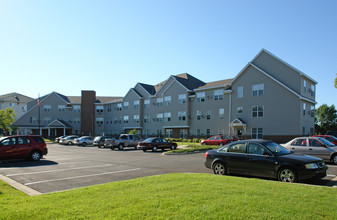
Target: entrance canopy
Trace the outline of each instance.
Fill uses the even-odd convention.
[[[235,133],[235,128],[243,128],[244,132],[245,133],[246,133],[246,129],[247,125],[242,119],[238,118],[234,119],[230,124],[230,127],[232,131],[232,133]]]

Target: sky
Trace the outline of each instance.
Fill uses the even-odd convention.
[[[89,0],[0,0],[0,72],[1,78],[0,95],[15,92],[34,98],[48,94],[54,91],[69,96],[81,96],[81,90],[95,90],[97,96],[125,96],[127,92],[139,82],[154,85],[167,79],[172,75],[187,73],[205,82],[209,82],[233,78],[264,48],[317,81],[316,94],[317,108],[322,104],[337,105],[337,90],[334,86],[337,70],[337,1],[333,0],[318,1],[310,0],[234,0]]]

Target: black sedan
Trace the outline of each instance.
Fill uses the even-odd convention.
[[[315,157],[306,155],[294,154],[287,149],[271,141],[259,140],[246,140],[242,141],[234,142],[218,149],[207,151],[205,155],[205,166],[208,168],[213,170],[215,174],[221,175],[230,174],[234,174],[254,176],[260,177],[277,179],[284,182],[295,182],[308,179],[320,179],[326,176],[327,166],[322,159]]]
[[[174,150],[177,148],[177,144],[172,142],[170,142],[163,138],[149,138],[139,143],[138,142],[137,148],[143,150],[144,152],[147,150],[157,151],[159,149],[169,149]]]

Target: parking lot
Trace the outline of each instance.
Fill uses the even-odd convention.
[[[204,153],[165,156],[160,152],[145,152],[133,149],[121,151],[108,149],[100,149],[96,147],[89,147],[67,146],[56,144],[48,144],[49,153],[41,160],[37,162],[19,161],[8,161],[0,164],[0,174],[6,178],[16,182],[19,185],[30,188],[40,193],[48,193],[78,188],[93,185],[136,178],[140,177],[172,173],[212,173],[212,171],[206,168],[203,163],[204,159]],[[337,177],[337,166],[330,164],[328,174],[319,185],[333,186],[337,183],[331,180]],[[309,182],[308,184],[318,184]]]

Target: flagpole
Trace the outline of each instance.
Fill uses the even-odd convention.
[[[40,126],[40,93],[38,96],[38,127],[39,135],[41,135]]]

